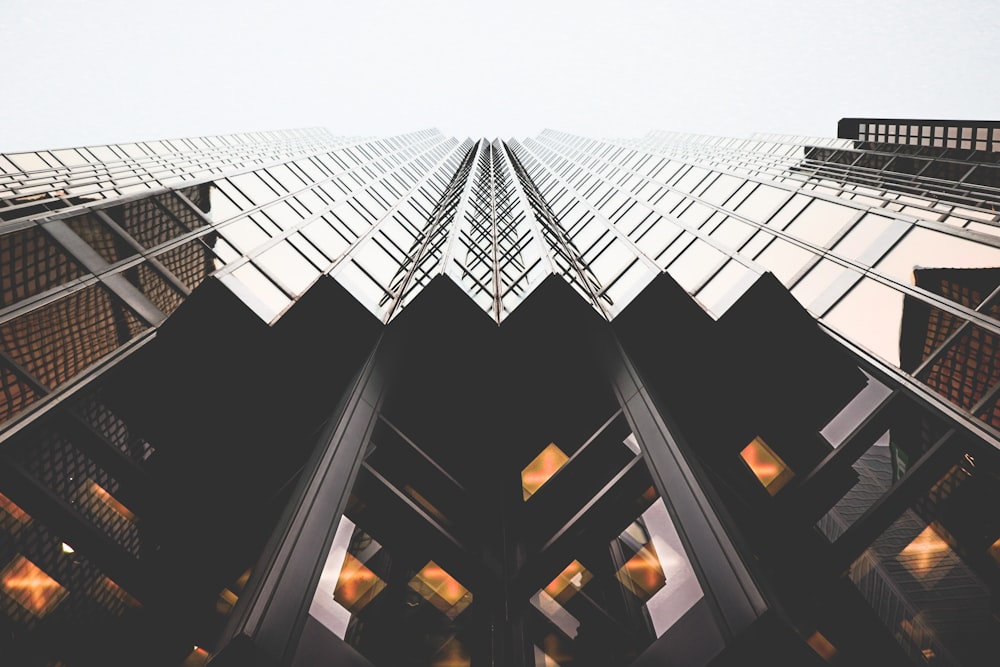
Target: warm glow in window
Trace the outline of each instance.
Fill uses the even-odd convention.
[[[448,524],[449,522],[446,516],[434,505],[425,497],[410,485],[408,484],[403,486],[402,491],[420,505],[426,511],[437,520],[443,524]]]
[[[458,639],[454,637],[444,645],[431,659],[430,667],[469,667],[471,664],[471,659],[468,653]]]
[[[114,581],[105,575],[95,583],[91,591],[92,595],[107,608],[113,612],[119,614],[123,613],[128,608],[138,608],[142,606],[141,603],[132,596]]]
[[[334,599],[346,609],[353,613],[357,613],[381,592],[386,587],[386,583],[355,557],[347,553],[334,592]]]
[[[471,604],[473,597],[470,592],[436,563],[430,561],[409,581],[409,587],[418,593],[450,619],[454,619]]]
[[[807,640],[808,645],[820,656],[830,663],[837,656],[837,650],[821,632],[816,631]]]
[[[49,613],[68,595],[68,591],[32,562],[19,555],[0,572],[0,590],[29,612],[40,618]]]
[[[135,514],[113,496],[105,489],[97,483],[89,479],[84,487],[87,495],[88,495],[102,505],[110,509],[125,519],[130,522],[135,522],[136,518]]]
[[[641,548],[617,573],[617,577],[621,583],[643,601],[647,600],[663,587],[666,582],[663,570],[651,541]]]
[[[0,494],[0,528],[7,528],[12,534],[18,531],[21,526],[25,525],[31,521],[31,517],[23,510],[11,500],[2,494]]]
[[[592,579],[591,574],[579,561],[575,560],[564,569],[557,577],[544,588],[545,592],[558,601],[563,604]]]
[[[216,601],[215,609],[218,613],[224,615],[228,615],[235,606],[238,601],[238,596],[229,589],[225,587],[220,593]]]
[[[794,475],[792,471],[770,448],[761,437],[757,437],[741,451],[740,456],[768,492],[773,496],[791,480]]]
[[[521,473],[523,492],[523,500],[527,500],[543,486],[568,460],[568,456],[554,443],[550,443]]]
[[[922,579],[931,574],[939,563],[950,553],[950,547],[936,532],[930,524],[898,554],[897,559],[916,577]]]
[[[997,539],[991,546],[989,549],[990,554],[999,566],[1000,564],[1000,539]]]

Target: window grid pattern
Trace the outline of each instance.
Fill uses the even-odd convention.
[[[142,194],[127,194],[121,189],[88,199],[72,198],[55,185],[53,198],[63,197],[65,206],[49,202],[43,216],[21,216],[27,208],[1,208],[23,194],[17,183],[44,183],[38,160],[51,167],[57,159],[50,155],[1,157],[0,218],[11,221],[0,223],[0,331],[3,339],[0,369],[0,424],[19,414],[46,393],[69,385],[70,380],[162,321],[181,304],[188,293],[237,254],[220,230],[245,208],[258,217],[286,248],[321,270],[329,269],[337,254],[330,251],[330,237],[338,234],[320,215],[346,228],[332,205],[346,201],[345,194],[363,193],[376,201],[402,191],[407,179],[418,180],[430,168],[428,150],[450,142],[434,130],[370,141],[364,146],[309,131],[287,135],[248,135],[242,139],[203,138],[155,144],[161,154],[176,149],[170,171],[155,170],[167,159],[160,155],[134,158],[148,167],[146,185],[178,183],[179,187]],[[72,150],[74,155],[103,156],[100,168],[117,169],[114,146]],[[229,182],[253,177],[260,185],[253,195],[267,194],[257,207]],[[364,225],[340,245],[341,254],[364,233]],[[435,205],[438,193],[430,188],[424,193],[428,210]],[[284,205],[283,217],[262,209]],[[183,163],[184,151],[197,158],[191,164]],[[77,171],[91,169],[78,158]],[[263,279],[280,285],[280,276]],[[66,160],[69,153],[55,151]],[[235,206],[229,197],[241,198]]]
[[[12,258],[10,266],[35,265],[5,278],[0,327],[23,326],[9,337],[2,395],[11,415],[43,388],[58,387],[70,378],[42,368],[17,352],[15,339],[27,335],[31,312],[52,308],[53,293],[73,294],[90,275],[99,277],[125,317],[115,347],[174,312],[188,293],[213,273],[267,321],[275,320],[324,272],[339,281],[384,322],[395,316],[435,274],[446,273],[498,322],[547,274],[558,273],[610,320],[660,271],[669,273],[714,316],[722,315],[763,272],[772,272],[818,320],[880,358],[918,378],[966,410],[984,411],[1000,390],[988,355],[1000,330],[997,313],[952,292],[915,283],[914,267],[935,266],[977,270],[1000,266],[1000,174],[977,147],[924,146],[782,135],[757,135],[744,139],[655,132],[636,140],[597,140],[549,130],[525,141],[457,142],[432,129],[385,139],[349,140],[307,130],[4,156],[0,166],[7,191],[2,218],[24,220],[0,233],[0,251]],[[898,333],[905,305],[915,300],[934,312],[920,368],[903,368]],[[72,189],[96,171],[110,184],[87,201]],[[976,376],[957,379],[950,369],[976,348]],[[34,208],[57,198],[63,207],[32,218]],[[129,194],[135,185],[161,188],[146,195]],[[882,304],[872,322],[865,317],[872,303]]]

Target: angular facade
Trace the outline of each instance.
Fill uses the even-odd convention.
[[[385,138],[336,137],[322,130],[270,132],[0,155],[0,652],[22,665],[337,665],[412,666],[805,665],[981,665],[997,659],[1000,591],[1000,225],[996,122],[842,119],[836,139],[758,134],[748,140],[654,132],[640,139],[592,139],[549,130],[524,141],[457,140],[432,130]]]

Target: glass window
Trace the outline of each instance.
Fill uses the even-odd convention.
[[[783,230],[788,224],[794,218],[806,207],[815,200],[811,197],[800,194],[795,194],[773,215],[768,218],[766,222],[767,226],[780,230]]]
[[[220,228],[220,234],[245,255],[260,245],[268,241],[270,237],[250,218],[242,218]]]
[[[755,228],[750,225],[735,218],[730,217],[724,220],[716,229],[711,232],[710,237],[714,240],[732,249],[737,249],[754,233]]]
[[[867,214],[833,247],[833,252],[838,256],[866,264],[870,264],[878,260],[892,244],[910,228],[910,224],[905,222],[873,214]]]
[[[278,283],[286,288],[293,294],[300,294],[308,288],[319,274],[318,270],[314,267],[298,252],[288,242],[282,241],[257,257],[254,261]]]
[[[823,259],[809,270],[807,274],[801,278],[790,291],[801,304],[815,314],[822,315],[829,306],[853,285],[852,279],[859,279],[861,274],[827,259]]]
[[[567,463],[570,458],[554,443],[549,443],[521,472],[523,500],[527,501]]]
[[[983,504],[996,502],[997,453],[968,445],[932,486],[890,525],[851,566],[848,576],[906,654],[919,663],[945,662],[958,665],[987,665],[994,661],[1000,647],[1000,622],[994,612],[998,600],[997,563],[992,553],[1000,532],[991,512],[983,512]]]
[[[766,443],[759,435],[752,441],[739,453],[742,460],[770,495],[775,496],[794,477],[794,473],[784,462]]]
[[[736,177],[720,173],[713,183],[701,194],[701,198],[713,204],[722,205],[745,181]]]
[[[766,185],[760,184],[746,200],[736,207],[736,212],[743,216],[758,222],[762,222],[783,202],[788,198],[789,193],[783,190]]]
[[[810,251],[777,237],[758,257],[757,261],[768,270],[772,272],[784,285],[790,285],[792,280],[800,270],[804,268],[816,255]]]
[[[290,299],[269,280],[259,269],[248,263],[236,269],[231,273],[223,275],[221,279],[241,300],[266,322],[270,322],[290,303]]]
[[[350,243],[339,234],[323,219],[319,219],[305,226],[302,230],[302,234],[314,243],[327,256],[332,260],[337,259],[346,249],[350,247]]]
[[[850,291],[823,319],[826,323],[843,333],[845,336],[897,366],[900,362],[900,331],[903,303],[903,294],[870,278],[865,278]]]
[[[825,247],[831,239],[837,236],[848,222],[859,212],[855,209],[821,200],[813,200],[805,209],[787,228],[787,232],[803,240],[818,246]]]
[[[934,230],[915,227],[874,267],[880,272],[909,284],[913,284],[913,271],[915,267],[942,268],[989,268],[1000,267],[1000,249],[977,242],[971,239],[954,236]]]
[[[721,316],[732,304],[736,302],[757,279],[759,275],[736,260],[730,260],[721,271],[712,278],[698,293],[697,298],[707,309],[717,317]]]
[[[15,318],[0,326],[0,350],[6,353],[48,388],[55,389],[145,330],[148,326],[136,317],[118,298],[99,284],[92,284]]]
[[[76,262],[45,232],[38,225],[0,235],[0,307],[11,305],[19,301],[80,277],[82,273]]]
[[[66,220],[66,224],[85,242],[110,264],[138,254],[137,250],[129,244],[120,236],[107,227],[97,216],[90,214],[85,214]]]
[[[891,393],[891,389],[866,373],[867,383],[819,433],[834,447],[839,447],[851,432],[873,413],[876,408],[880,406]]]
[[[701,287],[703,281],[727,258],[723,253],[700,239],[696,239],[668,268],[668,273],[686,290],[691,294]]]
[[[256,205],[260,205],[265,204],[278,198],[278,195],[273,188],[263,182],[255,172],[249,173],[230,177],[229,180],[242,194]]]

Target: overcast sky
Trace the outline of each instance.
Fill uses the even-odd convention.
[[[838,119],[845,116],[994,119],[999,117],[1000,7],[987,0],[808,1],[542,0],[368,0],[338,1],[180,0],[158,3],[129,0],[0,0],[0,57],[3,85],[0,94],[0,152],[303,126],[324,126],[342,135],[384,135],[433,126],[452,136],[525,137],[549,126],[594,136],[638,136],[654,128],[742,136],[758,131],[834,136]]]

